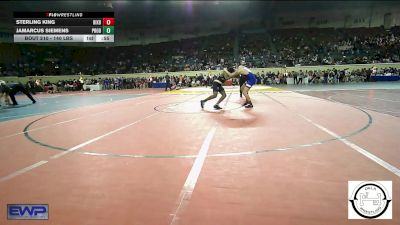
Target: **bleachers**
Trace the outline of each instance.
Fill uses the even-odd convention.
[[[2,69],[0,71],[0,76],[43,74],[51,75],[58,74],[121,74],[130,73],[176,71],[194,71],[212,69],[218,69],[234,62],[234,55],[235,33],[226,33],[175,41],[142,45],[110,47],[43,46],[23,44],[0,44]],[[249,34],[239,33],[239,57],[235,60],[245,60],[249,67],[268,67],[305,65],[325,65],[386,62],[400,62],[400,46],[399,27],[394,27],[389,32],[382,28],[322,29],[297,29],[275,30],[262,33],[255,33]]]

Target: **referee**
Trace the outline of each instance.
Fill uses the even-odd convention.
[[[22,84],[18,83],[14,83],[6,84],[6,82],[1,80],[0,81],[0,91],[3,95],[5,93],[9,95],[12,101],[13,105],[18,105],[18,104],[15,98],[15,94],[19,92],[21,92],[25,94],[32,102],[33,104],[37,102],[36,101],[29,92],[29,91],[26,90]]]

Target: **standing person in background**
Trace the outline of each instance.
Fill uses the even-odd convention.
[[[181,76],[180,74],[179,79],[177,86],[180,88],[183,86],[184,78],[182,74]]]
[[[324,71],[323,74],[323,83],[326,84],[328,83],[328,74],[329,76],[328,71]]]
[[[169,77],[168,72],[166,76],[165,75],[166,82],[165,91],[169,90],[167,89],[171,90],[170,79],[170,75]]]
[[[300,84],[298,83],[303,84],[303,80],[304,74],[302,70],[300,70],[299,77],[297,84]]]
[[[278,73],[276,77],[276,83],[279,84],[284,84],[285,80],[284,79],[284,74],[278,71]]]
[[[314,73],[311,69],[308,74],[308,83],[311,84],[316,80],[314,80],[316,77],[315,71]]]
[[[285,68],[283,73],[282,74],[283,79],[285,84],[287,84],[287,78],[289,77],[289,73],[286,67],[286,64],[285,67],[283,68]]]
[[[28,80],[27,85],[28,91],[29,91],[33,94],[35,95],[36,94],[35,87],[35,83],[32,78],[29,78],[29,82]]]

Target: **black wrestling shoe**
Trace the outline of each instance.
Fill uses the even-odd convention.
[[[203,100],[200,101],[201,107],[203,110],[204,106],[205,101]]]
[[[253,107],[252,103],[249,103],[243,107],[247,108],[253,108]]]
[[[214,105],[214,109],[221,110],[222,108],[218,105]]]
[[[246,103],[242,104],[242,106],[246,106],[248,103],[249,102],[244,102]]]
[[[36,102],[37,101],[32,101],[32,104],[35,104]]]

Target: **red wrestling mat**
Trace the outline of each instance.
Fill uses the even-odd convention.
[[[49,204],[49,219],[39,223],[53,225],[92,225],[129,224],[164,225],[170,224],[193,225],[215,224],[222,225],[244,224],[305,225],[338,224],[378,224],[376,220],[357,221],[348,219],[348,181],[357,180],[393,181],[392,210],[393,220],[380,220],[379,224],[391,225],[400,219],[400,192],[400,153],[398,155],[400,120],[396,117],[332,101],[291,92],[252,92],[254,109],[241,108],[242,100],[237,92],[228,93],[226,99],[220,104],[224,109],[220,111],[211,109],[216,99],[207,102],[204,111],[200,107],[200,101],[212,93],[182,94],[164,94],[157,92],[150,95],[70,109],[60,112],[33,116],[0,123],[0,203],[6,211],[7,204]],[[8,220],[5,211],[0,216],[0,225],[35,223],[23,220]]]

